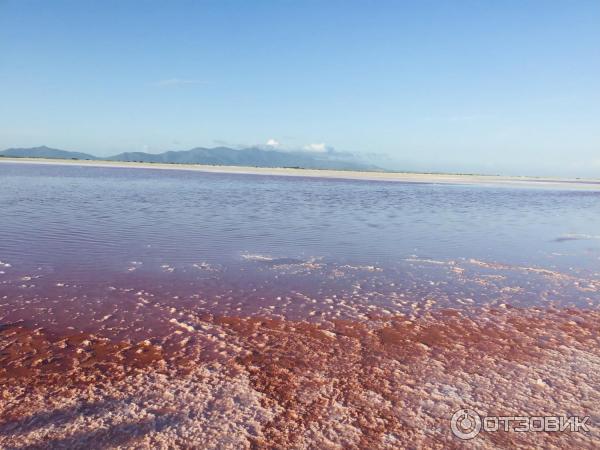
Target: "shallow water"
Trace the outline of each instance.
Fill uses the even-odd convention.
[[[140,306],[140,300],[158,299],[172,311],[191,310],[222,315],[270,315],[283,318],[316,320],[363,317],[368,314],[421,313],[433,308],[507,304],[515,306],[597,306],[600,263],[600,192],[341,180],[94,167],[0,164],[0,262],[0,286],[5,295],[3,320],[26,319],[36,325],[60,327],[71,324],[90,332],[120,315],[122,323],[139,320],[141,329],[166,320]],[[120,336],[132,327],[118,326]]]

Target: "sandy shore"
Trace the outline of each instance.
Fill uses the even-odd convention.
[[[505,265],[470,259],[461,262],[411,258],[409,262],[425,285],[434,286],[427,278],[427,267],[449,274],[465,289],[448,291],[448,277],[435,276],[446,289],[415,293],[411,276],[403,287],[401,278],[393,274],[394,290],[386,295],[377,267],[339,265],[330,268],[312,261],[266,267],[275,276],[321,270],[350,287],[349,292],[338,286],[336,295],[290,292],[278,298],[259,286],[259,295],[267,301],[252,314],[236,309],[249,300],[227,288],[226,297],[194,283],[193,291],[204,293],[187,302],[172,292],[174,272],[165,272],[166,291],[130,281],[121,286],[111,279],[112,303],[91,289],[78,296],[76,287],[61,283],[55,292],[41,285],[48,298],[31,296],[32,285],[45,281],[15,273],[13,287],[6,281],[17,268],[6,262],[0,264],[5,271],[0,318],[0,448],[25,450],[65,448],[74,449],[110,448],[155,449],[189,448],[220,449],[366,449],[429,448],[434,449],[487,448],[600,448],[600,312],[598,308],[600,281],[536,267]],[[589,430],[555,432],[483,431],[471,441],[462,441],[451,433],[452,414],[466,407],[484,416],[521,417],[589,417]],[[538,306],[523,305],[518,298],[530,300],[535,286],[543,286]],[[289,318],[291,309],[304,303],[305,317]],[[556,301],[560,296],[581,298],[581,306]],[[266,258],[253,257],[247,261],[262,265]],[[221,303],[232,303],[231,311],[216,308]],[[452,294],[444,304],[444,291]],[[477,291],[477,302],[468,297]]]
[[[218,173],[282,176],[321,178],[412,183],[457,184],[466,185],[490,185],[495,186],[553,188],[558,189],[600,190],[600,179],[561,178],[541,177],[509,176],[454,174],[439,174],[395,172],[378,172],[284,168],[269,168],[234,166],[218,166],[195,164],[176,164],[125,162],[94,160],[75,160],[32,158],[19,158],[1,157],[0,162],[31,164],[69,165],[96,167],[104,167],[196,171]]]
[[[315,324],[254,318],[198,318],[170,346],[150,341],[117,343],[87,335],[53,336],[15,324],[0,327],[0,447],[18,449],[75,448],[182,448],[197,447],[220,449],[283,448],[363,449],[424,448],[462,448],[468,442],[459,440],[450,433],[450,417],[466,405],[483,415],[520,416],[589,415],[591,428],[588,432],[483,432],[469,444],[469,448],[598,448],[599,380],[598,311],[541,311],[536,309],[478,310],[473,317],[454,311],[442,311],[412,320],[400,315],[374,323],[338,321],[329,330]]]

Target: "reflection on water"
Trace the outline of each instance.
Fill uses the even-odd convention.
[[[268,315],[285,318],[318,320],[365,317],[370,314],[419,313],[437,307],[459,308],[471,305],[557,306],[597,306],[600,245],[596,232],[600,213],[600,192],[331,180],[112,168],[2,164],[0,199],[2,239],[0,243],[0,282],[8,302],[4,319],[29,319],[41,324],[61,326],[68,322],[88,330],[99,321],[119,335],[131,330],[130,321],[163,322],[187,309],[225,315]],[[166,310],[162,315],[141,306],[154,297]]]

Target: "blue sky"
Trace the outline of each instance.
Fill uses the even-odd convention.
[[[325,146],[344,151],[378,155],[377,160],[397,168],[498,173],[600,176],[600,1],[592,1],[274,1],[55,1],[0,0],[0,148],[43,145],[104,155],[125,151],[160,151],[219,145],[242,146],[277,142],[280,148],[319,150]]]

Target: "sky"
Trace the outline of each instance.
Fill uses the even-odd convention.
[[[160,152],[198,147],[267,145],[273,148],[318,151],[330,149],[361,154],[387,167],[408,170],[600,177],[600,1],[489,1],[298,1],[61,1],[0,0],[0,149],[43,145],[104,156],[126,151]]]

